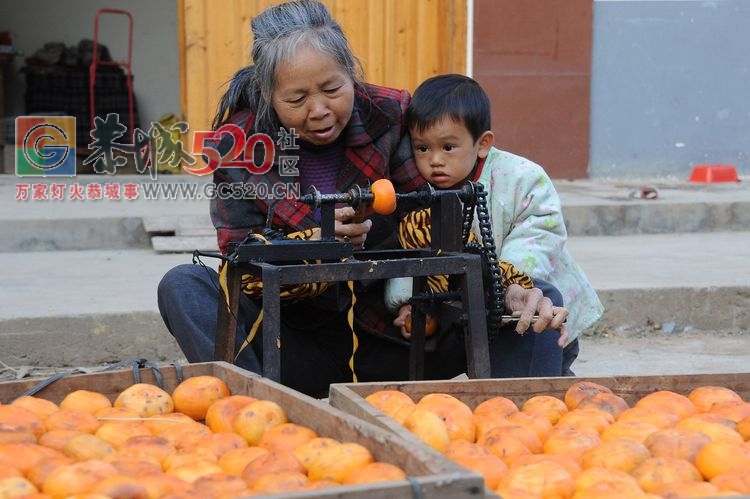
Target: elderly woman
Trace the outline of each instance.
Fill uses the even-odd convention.
[[[389,177],[398,192],[411,191],[424,183],[414,164],[403,116],[409,101],[409,93],[364,83],[359,77],[358,64],[341,29],[323,5],[317,1],[301,0],[268,7],[252,20],[254,65],[237,72],[223,97],[213,124],[215,129],[226,124],[238,125],[248,136],[261,132],[275,139],[281,131],[296,134],[298,181],[303,192],[312,184],[323,193],[344,192],[354,186]],[[329,383],[352,381],[354,374],[359,381],[407,379],[409,350],[383,301],[383,281],[355,283],[354,336],[347,317],[352,295],[345,283],[333,284],[317,295],[282,303],[281,383],[314,396],[327,396]],[[212,360],[219,295],[218,274],[210,268],[197,265],[182,265],[167,272],[158,289],[159,308],[166,324],[190,362]],[[272,206],[272,226],[296,237],[315,238],[319,221],[314,210],[291,199],[213,199],[210,212],[223,254],[230,242],[243,240],[249,233],[263,231]],[[352,207],[336,209],[335,235],[367,249],[397,248],[398,213],[387,217],[369,213],[364,221],[355,220]],[[257,320],[260,308],[251,291],[257,291],[257,283],[248,283],[238,314],[237,365],[261,373],[261,328],[246,348],[242,345]],[[436,350],[425,355],[425,376],[431,379],[450,378],[467,370],[463,342],[455,334],[440,336]],[[275,163],[268,173],[255,175],[243,168],[218,168],[214,173],[214,183],[273,184],[286,180]],[[521,296],[528,310],[540,312],[542,326],[552,321],[551,301],[533,290]],[[225,141],[217,145],[220,153],[226,154],[232,143]]]

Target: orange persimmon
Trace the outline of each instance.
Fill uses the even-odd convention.
[[[686,460],[677,458],[665,457],[652,457],[646,459],[633,469],[631,475],[636,479],[643,490],[650,493],[654,492],[665,485],[678,482],[701,481],[702,477],[700,472],[693,464]]]
[[[205,415],[205,424],[214,432],[233,432],[232,421],[241,408],[257,400],[256,398],[245,395],[229,395],[228,396],[213,402],[208,408]]]
[[[395,211],[397,204],[397,200],[394,186],[389,179],[377,179],[371,186],[371,191],[373,195],[372,207],[375,212],[381,215],[389,215]]]
[[[174,404],[174,411],[184,413],[197,421],[205,419],[208,408],[215,402],[230,395],[229,388],[225,381],[218,377],[209,375],[202,375],[187,378],[177,385],[173,391],[171,396]]]
[[[611,389],[601,384],[590,381],[579,381],[573,383],[565,392],[563,400],[569,410],[575,409],[582,400],[589,396],[599,393],[612,393]]]
[[[102,393],[89,390],[80,389],[67,394],[59,404],[59,408],[77,410],[90,413],[94,415],[100,410],[112,407],[112,403],[109,398]]]
[[[671,428],[669,429],[659,430],[650,434],[646,439],[644,443],[653,457],[665,457],[680,458],[692,462],[700,449],[711,441],[711,437],[696,430],[686,429]]]
[[[548,419],[552,425],[557,423],[562,414],[568,412],[568,408],[564,401],[556,397],[548,395],[537,395],[531,397],[525,401],[521,408],[522,412],[542,415]]]
[[[555,497],[564,498],[572,496],[575,488],[575,480],[563,466],[551,461],[541,461],[536,463],[528,464],[512,468],[508,472],[501,480],[499,486],[509,489],[515,488],[528,491],[536,494],[540,497]]]
[[[315,431],[307,427],[293,423],[284,423],[268,429],[264,432],[259,441],[258,446],[266,448],[270,451],[277,450],[287,450],[291,451],[313,439],[318,437]]]
[[[497,487],[501,478],[508,472],[508,465],[500,458],[481,445],[463,440],[454,440],[448,444],[444,452],[445,456],[467,469],[481,474],[484,478],[486,487],[493,489]]]
[[[675,413],[679,415],[681,419],[693,415],[698,411],[695,405],[687,396],[668,390],[659,390],[645,395],[638,400],[634,405],[636,407],[644,407],[657,409]]]
[[[471,442],[475,441],[476,435],[476,425],[473,412],[466,404],[457,398],[451,395],[443,393],[431,393],[421,398],[417,404],[416,409],[426,410],[435,413],[444,421],[450,440],[463,439]]]
[[[437,320],[433,315],[427,314],[425,317],[425,324],[424,331],[425,337],[430,337],[434,335],[437,330],[438,325]],[[405,322],[404,327],[407,333],[411,333],[412,325],[411,317]]]
[[[725,402],[741,402],[743,401],[740,395],[730,388],[722,386],[698,386],[691,391],[687,396],[695,406],[699,412],[708,412],[714,404]]]
[[[651,456],[647,447],[641,442],[625,438],[621,438],[605,441],[595,447],[589,449],[584,452],[581,457],[581,463],[584,468],[601,467],[614,469],[628,473],[632,471],[635,467],[643,461]]]
[[[368,483],[396,480],[402,480],[406,478],[405,472],[399,467],[389,463],[381,462],[372,462],[346,475],[342,483],[350,485]]]

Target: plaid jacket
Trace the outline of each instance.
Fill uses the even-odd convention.
[[[403,114],[411,96],[407,91],[366,84],[356,92],[353,113],[344,133],[345,159],[337,178],[337,190],[343,193],[355,185],[365,185],[381,178],[391,178],[397,192],[406,192],[416,189],[424,183],[414,164]],[[265,227],[270,202],[265,199],[242,200],[230,199],[213,199],[211,205],[211,218],[216,229],[220,250],[225,253],[230,242],[243,240],[249,232],[260,232]],[[392,319],[384,304],[382,282],[359,283],[355,289],[357,300],[355,317],[358,331],[400,338],[398,331],[391,325]],[[299,181],[293,177],[279,175],[278,155],[292,155],[293,151],[282,151],[277,143],[275,163],[266,175],[255,175],[243,168],[220,168],[214,172],[214,182],[252,184],[247,192],[258,192],[257,184],[266,184],[270,193],[274,183]],[[310,208],[292,199],[284,199],[273,202],[273,227],[281,229],[288,233],[318,226]],[[385,217],[371,213],[365,215],[373,220],[373,226],[366,240],[367,249],[399,248],[396,233],[401,212]],[[230,121],[241,127],[249,137],[254,131],[254,115],[247,110],[234,116]],[[335,309],[346,310],[347,303],[340,303],[347,293],[338,292]],[[219,152],[223,154],[231,148],[231,138],[217,145]],[[298,169],[304,168],[304,164],[297,164]]]

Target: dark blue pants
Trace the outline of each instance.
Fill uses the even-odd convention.
[[[571,367],[573,363],[577,358],[579,354],[579,342],[577,338],[564,347],[563,354],[563,361],[562,376],[575,376],[575,374],[572,370]]]
[[[284,319],[295,316],[295,306],[283,304],[282,311],[281,383],[316,397],[326,397],[330,383],[351,382],[352,378],[349,362],[352,352],[352,337],[345,314],[326,314],[324,319],[319,319],[314,329],[300,327]],[[212,269],[199,265],[186,264],[171,269],[162,279],[158,288],[158,307],[167,327],[176,340],[189,362],[205,362],[213,360],[219,290],[217,273]],[[563,351],[556,343],[560,333],[551,330],[538,334],[517,335],[510,324],[489,346],[492,378],[561,376],[563,367]],[[358,334],[359,344],[354,363],[358,381],[408,380],[409,348],[403,345],[367,334]],[[425,378],[430,379],[449,379],[467,371],[463,337],[450,333],[439,336],[435,350],[425,354]],[[259,305],[245,296],[241,296],[237,330],[237,350],[243,342],[260,310]],[[241,352],[235,362],[238,366],[258,373],[262,372],[261,328],[251,346]],[[543,281],[534,281],[557,306],[562,301],[558,290]]]

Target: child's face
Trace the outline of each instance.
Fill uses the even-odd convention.
[[[493,138],[492,132],[487,131],[475,142],[469,131],[462,123],[446,118],[421,131],[414,129],[410,130],[412,148],[417,167],[422,177],[439,189],[448,189],[461,185],[471,174],[478,158],[485,158],[492,144]]]

